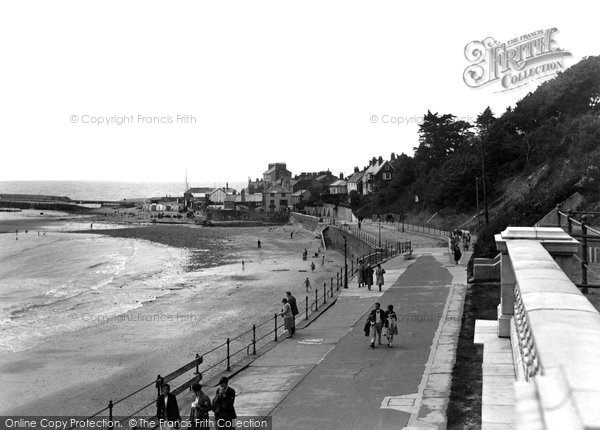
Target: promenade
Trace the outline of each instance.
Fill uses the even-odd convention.
[[[415,260],[405,260],[402,256],[394,258],[384,264],[386,284],[380,293],[375,285],[372,291],[359,287],[355,278],[349,285],[349,289],[341,292],[334,305],[290,339],[282,341],[231,377],[230,384],[237,391],[236,408],[239,416],[272,416],[274,429],[326,428],[331,429],[395,429],[416,426],[420,428],[445,428],[445,412],[450,391],[451,375],[462,310],[466,281],[465,267],[449,265],[445,247],[415,249]],[[367,314],[376,302],[381,303],[383,310],[392,303],[399,318],[399,332],[392,349],[381,345],[372,350],[363,329]],[[214,389],[209,387],[208,394],[212,396]]]

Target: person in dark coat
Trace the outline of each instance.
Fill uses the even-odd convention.
[[[453,251],[455,263],[458,264],[462,256],[462,254],[458,245],[455,245]]]
[[[365,283],[370,291],[373,284],[373,279],[374,271],[371,265],[369,264],[365,270]]]
[[[157,411],[157,418],[168,421],[173,422],[173,426],[178,428],[178,424],[181,419],[179,408],[177,402],[176,396],[170,393],[170,388],[169,384],[164,384],[161,388],[161,395],[157,399],[156,403]]]
[[[381,341],[382,329],[385,326],[387,326],[387,315],[385,311],[381,309],[379,303],[375,303],[374,308],[371,312],[368,318],[371,324],[370,336],[371,338],[371,348],[375,348],[375,340],[377,340],[379,345],[382,345]]]
[[[190,430],[210,429],[209,412],[212,408],[212,404],[210,399],[202,390],[202,385],[198,383],[194,383],[191,388],[194,393],[194,400],[191,405],[190,416]]]
[[[298,310],[296,298],[294,297],[290,291],[289,290],[286,294],[286,295],[288,302],[290,305],[293,317],[292,326],[292,334],[295,334],[295,317],[299,314],[299,310]]]
[[[232,428],[233,422],[237,417],[234,406],[235,396],[235,390],[228,386],[228,378],[224,376],[219,379],[218,388],[212,403],[217,428]]]
[[[357,270],[358,278],[358,288],[362,287],[365,283],[365,267],[362,260],[360,260],[358,266]]]

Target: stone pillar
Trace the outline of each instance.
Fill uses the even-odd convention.
[[[514,289],[517,285],[511,260],[505,243],[510,240],[534,240],[540,242],[561,268],[568,276],[572,276],[575,265],[573,261],[578,251],[579,243],[559,227],[508,227],[500,234],[495,235],[495,239],[498,250],[502,253],[501,266],[501,302],[498,307],[498,337],[510,337],[510,321],[514,314]]]
[[[511,260],[509,254],[504,252],[503,251],[501,261],[501,301],[498,307],[497,315],[498,321],[498,337],[510,338],[510,321],[514,314],[514,304],[515,300],[514,291],[516,281]]]

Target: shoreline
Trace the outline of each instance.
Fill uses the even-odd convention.
[[[317,273],[311,274],[308,268],[310,261],[302,261],[301,253],[304,248],[315,249],[321,244],[311,233],[294,226],[248,227],[215,227],[150,225],[146,226],[81,232],[154,241],[163,245],[187,249],[191,254],[187,272],[182,273],[178,288],[122,315],[136,318],[142,321],[111,321],[51,337],[32,349],[20,354],[3,353],[0,372],[11,377],[3,401],[3,413],[22,413],[33,410],[43,414],[74,413],[85,415],[105,407],[104,399],[117,399],[156,378],[156,374],[165,374],[233,334],[250,328],[252,323],[268,319],[280,306],[280,300],[288,289],[300,299],[304,299],[302,281],[308,274],[314,286],[327,279],[341,267],[343,258],[335,252],[327,252],[325,268],[318,267]],[[212,251],[193,252],[201,237],[216,241],[223,250],[218,257],[209,257]],[[174,323],[166,321],[150,322],[155,316],[179,314],[190,316],[192,320]],[[257,234],[263,243],[261,250],[256,249]],[[245,260],[245,271],[241,270],[240,260]],[[290,231],[294,231],[294,240],[289,239]],[[15,402],[15,393],[20,400],[20,404]]]

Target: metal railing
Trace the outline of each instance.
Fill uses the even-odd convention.
[[[588,284],[588,273],[590,270],[590,242],[600,242],[600,231],[588,226],[588,220],[591,213],[583,211],[574,211],[570,210],[565,212],[561,211],[562,204],[557,205],[557,220],[558,226],[562,228],[572,237],[580,240],[581,245],[579,249],[579,253],[576,257],[580,263],[581,271],[581,282],[574,284],[581,289],[583,294],[587,294],[589,288],[600,288],[600,284]],[[576,220],[576,216],[580,216],[580,220]]]
[[[200,354],[196,354],[194,359],[165,376],[158,375],[156,379],[117,400],[109,400],[106,407],[87,417],[89,419],[105,415],[112,423],[116,407],[120,405],[123,412],[118,414],[119,422],[123,423],[143,413],[144,416],[155,416],[156,411],[154,408],[162,386],[167,383],[174,383],[178,385],[170,392],[176,395],[190,389],[193,384],[203,379],[209,379],[223,372],[230,372],[233,364],[248,356],[253,356],[257,355],[257,350],[271,342],[278,342],[285,331],[283,318],[276,312],[272,317],[252,326],[246,331],[226,340],[213,348]],[[297,302],[300,313],[295,316],[295,320],[309,320],[311,315],[317,312],[343,288],[344,270],[342,266],[335,277],[331,277],[329,284],[325,282],[322,286],[314,286],[313,291],[302,300]],[[379,251],[375,253],[363,256],[364,261],[382,262],[385,255],[391,255],[391,247],[389,252]],[[352,265],[352,273],[356,272],[354,265]],[[78,428],[74,426],[68,430]]]

